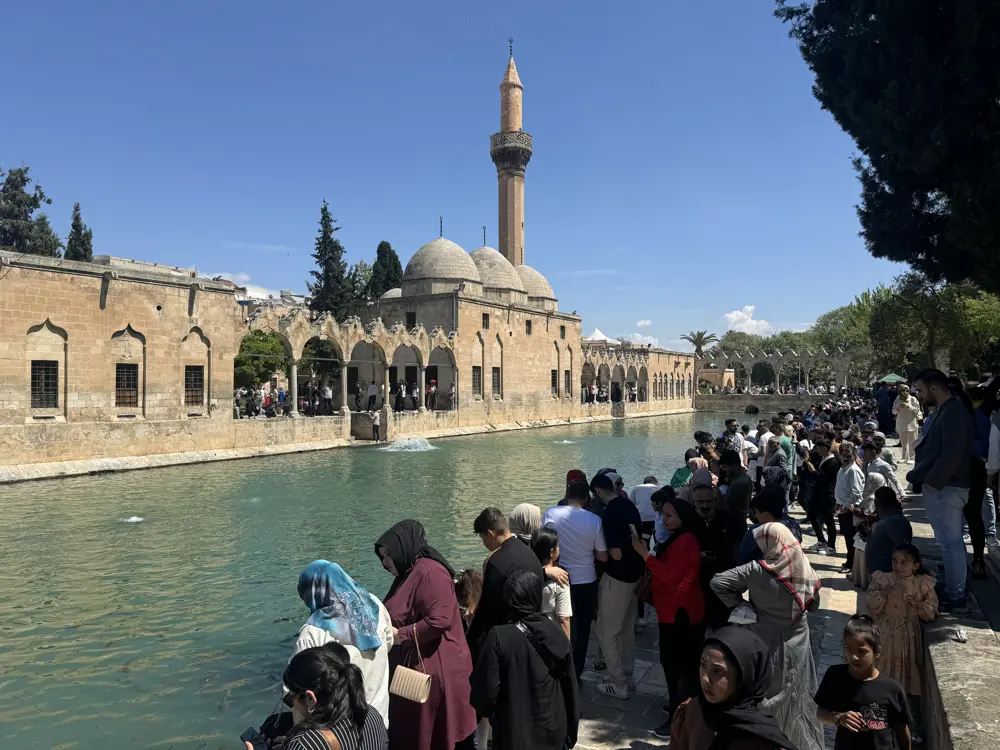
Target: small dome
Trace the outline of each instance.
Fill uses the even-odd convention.
[[[541,273],[534,269],[526,265],[519,265],[515,269],[527,291],[529,298],[538,298],[548,300],[557,300],[549,283]]]
[[[380,298],[384,300],[387,299],[400,298],[402,295],[402,291],[400,287],[390,289],[383,294]]]
[[[444,238],[438,238],[421,247],[412,257],[408,263],[404,272],[404,281],[409,282],[424,280],[470,281],[481,283],[480,274],[475,262],[459,245]]]
[[[483,246],[472,252],[470,256],[475,263],[479,270],[484,289],[514,290],[523,293],[527,293],[525,286],[512,264],[503,255],[493,248]]]

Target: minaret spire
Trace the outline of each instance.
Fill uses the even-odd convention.
[[[498,173],[498,250],[515,266],[524,264],[524,184],[525,168],[532,155],[532,137],[522,129],[522,100],[523,88],[512,53],[513,37],[509,37],[509,61],[500,87],[501,111],[500,132],[493,134],[490,140],[490,153]]]

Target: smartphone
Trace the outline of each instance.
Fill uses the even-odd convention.
[[[249,742],[255,750],[268,750],[269,746],[264,739],[255,728],[249,727],[240,735],[240,740],[244,742]]]
[[[631,531],[632,536],[636,538],[639,538],[639,534],[637,529],[635,525],[633,524],[629,524],[629,527]]]

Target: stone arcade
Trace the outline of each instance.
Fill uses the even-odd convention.
[[[552,287],[542,274],[524,263],[524,176],[533,143],[521,127],[523,89],[512,56],[501,84],[501,129],[489,139],[498,178],[499,250],[483,246],[470,253],[442,236],[420,247],[406,265],[402,285],[371,304],[365,317],[337,321],[294,304],[246,305],[244,291],[227,282],[201,279],[191,270],[107,257],[86,263],[0,252],[0,468],[0,480],[347,445],[350,437],[371,439],[368,413],[352,410],[356,383],[375,383],[385,433],[391,436],[456,434],[517,426],[691,410],[694,356],[624,343],[587,343],[581,337],[581,317],[560,311]],[[334,416],[233,420],[233,362],[243,338],[253,329],[277,334],[292,361],[301,360],[306,342],[316,337],[330,342],[342,366],[334,387]],[[433,377],[440,391],[437,410],[421,408],[396,414],[382,401],[400,379],[422,390]],[[639,400],[633,403],[584,404],[581,389],[593,382],[637,385]],[[304,378],[293,365],[290,387],[294,393]],[[447,393],[454,383],[457,397],[453,410]],[[37,464],[53,468],[22,471],[19,467]],[[130,457],[158,457],[146,463]]]

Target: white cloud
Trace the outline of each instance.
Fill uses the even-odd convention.
[[[265,299],[272,296],[275,300],[280,298],[280,291],[248,283],[252,280],[249,273],[243,271],[237,272],[224,272],[205,274],[205,277],[213,279],[219,277],[232,282],[238,286],[246,288],[248,296],[252,298]]]
[[[672,339],[667,342],[668,346],[673,350],[694,352],[694,347],[688,341],[681,339]]]
[[[297,248],[290,247],[285,245],[238,241],[228,241],[222,244],[227,249],[268,252],[277,253],[292,253],[299,252]]]
[[[723,318],[727,321],[728,330],[760,335],[767,335],[774,332],[774,327],[766,320],[753,318],[755,307],[754,305],[750,305],[738,310],[724,314]]]
[[[637,321],[636,326],[639,328],[648,327],[652,325],[652,321],[648,319],[642,320]]]
[[[637,333],[633,333],[624,339],[638,345],[647,345],[658,346],[659,342],[658,338],[654,336],[648,336]]]

